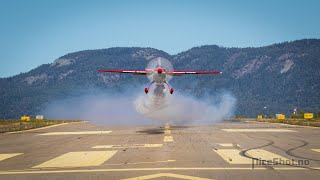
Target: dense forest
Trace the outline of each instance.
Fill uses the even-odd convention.
[[[204,96],[226,91],[236,97],[237,103],[236,116],[255,116],[260,113],[272,115],[282,112],[288,116],[292,114],[294,107],[298,107],[298,111],[320,112],[320,39],[305,39],[291,42],[287,42],[256,48],[227,48],[214,45],[208,45],[193,48],[175,55],[170,55],[165,52],[151,48],[112,48],[96,50],[85,50],[64,55],[50,64],[44,64],[28,72],[7,78],[0,78],[0,119],[11,118],[17,118],[24,114],[33,116],[40,112],[45,105],[53,101],[69,97],[80,96],[89,89],[105,89],[119,94],[125,89],[133,87],[137,84],[148,84],[148,79],[135,75],[98,73],[96,69],[144,69],[146,65],[153,57],[164,57],[171,61],[175,69],[190,70],[216,70],[223,71],[223,74],[218,76],[200,75],[191,76],[187,75],[175,78],[171,81],[171,85],[178,91],[186,92],[200,98]]]

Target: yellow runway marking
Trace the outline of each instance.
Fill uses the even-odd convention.
[[[313,151],[320,152],[320,149],[310,149]]]
[[[233,147],[233,144],[231,143],[219,143],[220,146],[225,147]],[[240,147],[239,143],[238,145],[237,143],[236,146]]]
[[[268,170],[267,168],[263,167],[256,167],[253,169],[250,167],[175,167],[171,168],[167,167],[169,168],[131,168],[123,169],[125,168],[111,169],[89,169],[67,170],[40,170],[26,171],[22,170],[10,171],[0,171],[0,175],[5,175],[26,174],[40,174],[59,173],[82,173],[103,172],[119,172],[140,171],[222,171],[228,170],[235,171],[233,170],[251,171]],[[307,168],[291,167],[274,167],[275,170],[283,170],[287,171],[294,170],[312,170]],[[320,170],[320,167],[308,167],[313,169]]]
[[[161,147],[164,145],[162,144],[129,144],[125,145],[100,145],[92,147],[93,148],[144,148],[144,147],[146,148]]]
[[[239,154],[240,152],[240,150],[234,149],[220,149],[218,150],[212,150],[215,152],[219,155],[227,162],[230,164],[251,164],[252,162],[252,160],[248,158],[244,157]]]
[[[203,178],[192,176],[182,175],[178,174],[168,173],[157,173],[159,174],[155,174],[142,176],[132,178],[122,179],[125,180],[145,180],[157,178],[164,177],[168,177],[181,179],[192,180],[214,180],[212,179]]]
[[[40,134],[38,135],[80,135],[84,134],[88,135],[97,134],[107,134],[113,132],[111,131],[80,131],[78,132],[51,132]]]
[[[173,142],[174,141],[172,136],[165,136],[163,140],[165,142]]]
[[[33,167],[34,168],[44,168],[53,167],[57,168],[74,167],[100,166],[98,165],[100,165],[112,157],[117,151],[84,151],[80,152],[70,152],[62,155],[58,157]]]
[[[24,153],[12,153],[8,154],[0,154],[0,161],[10,158],[23,154]]]
[[[168,124],[166,124],[165,127],[165,129],[170,129],[170,125]]]
[[[121,165],[136,164],[146,164],[161,163],[174,162],[177,160],[167,160],[165,161],[160,161],[146,162],[142,162],[130,163],[126,163],[112,164],[106,164],[109,165]]]
[[[297,132],[297,131],[286,129],[221,129],[228,132]]]

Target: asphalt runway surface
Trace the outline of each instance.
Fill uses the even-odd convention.
[[[263,123],[225,121],[214,125],[206,126],[144,126],[140,127],[128,126],[117,127],[111,126],[98,126],[85,122],[67,124],[23,132],[0,134],[0,179],[131,179],[196,179],[200,180],[213,179],[320,179],[320,128],[303,127],[286,125]]]

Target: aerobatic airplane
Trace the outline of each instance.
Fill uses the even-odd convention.
[[[168,82],[172,77],[173,76],[181,76],[187,74],[222,74],[222,72],[218,71],[191,71],[173,70],[173,67],[169,60],[159,57],[150,61],[146,69],[144,70],[97,70],[98,72],[119,73],[130,73],[136,75],[145,75],[149,78],[151,82],[148,87],[145,88],[145,91],[146,95],[149,91],[150,87],[153,83],[156,83],[155,93],[160,90],[161,91],[165,90],[165,88],[164,83],[168,86],[170,94],[173,94],[174,90],[168,83]]]

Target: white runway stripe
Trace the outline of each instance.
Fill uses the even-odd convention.
[[[157,147],[161,147],[164,145],[162,144],[127,144],[125,145],[100,145],[92,147],[93,148],[148,148]]]
[[[79,152],[71,152],[67,153],[55,158],[38,165],[33,167],[34,168],[48,168],[52,167],[56,168],[77,167],[100,166],[98,165],[100,165],[109,159],[114,155],[115,155],[117,151],[83,151]]]
[[[81,131],[77,132],[51,132],[40,134],[38,135],[47,135],[45,136],[54,135],[80,135],[84,134],[86,135],[101,134],[107,134],[113,132],[111,131]]]
[[[286,129],[269,129],[265,128],[267,129],[221,129],[228,132],[297,132],[297,131]]]

